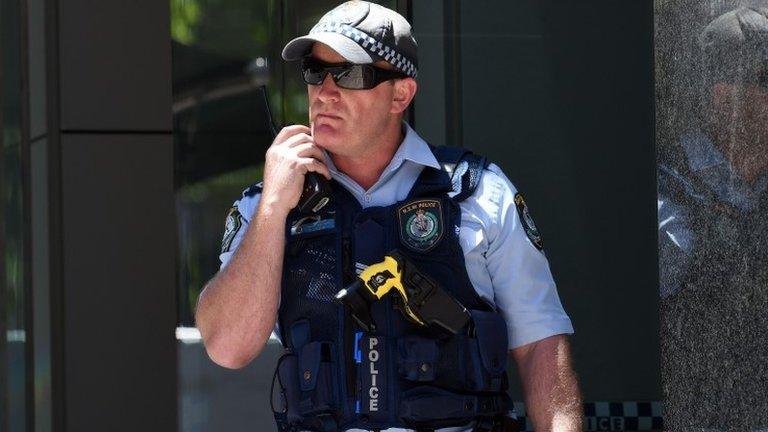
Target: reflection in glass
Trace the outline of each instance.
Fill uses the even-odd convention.
[[[173,0],[171,22],[173,55],[174,137],[176,152],[176,181],[179,236],[179,318],[182,325],[193,326],[192,308],[203,285],[218,269],[216,246],[220,241],[224,217],[232,202],[245,187],[259,180],[264,151],[270,140],[263,118],[259,86],[272,82],[270,34],[276,34],[276,1]],[[271,86],[270,92],[279,89]]]
[[[0,92],[2,103],[2,135],[0,139],[0,213],[0,266],[0,290],[3,290],[0,306],[4,309],[0,315],[0,329],[4,329],[0,343],[0,353],[4,358],[0,359],[0,366],[7,369],[0,372],[0,395],[5,403],[0,403],[0,428],[6,426],[10,432],[22,432],[26,429],[27,397],[26,386],[27,370],[25,362],[26,342],[26,326],[24,285],[26,281],[24,276],[24,206],[21,133],[21,107],[20,30],[20,1],[2,1],[0,8],[0,17],[2,21],[0,28],[0,42],[2,49],[2,88]],[[7,408],[7,414],[1,410]]]
[[[658,178],[660,281],[662,301],[662,344],[664,385],[670,429],[698,427],[738,430],[768,426],[768,399],[765,395],[768,371],[764,366],[768,357],[766,308],[768,296],[768,1],[657,2]]]

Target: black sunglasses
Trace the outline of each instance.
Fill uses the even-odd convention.
[[[336,63],[332,64],[325,63],[311,57],[304,57],[301,66],[302,72],[302,76],[305,83],[311,85],[321,85],[326,77],[326,74],[330,74],[336,85],[341,88],[353,90],[360,90],[371,89],[383,82],[388,80],[408,77],[404,73],[397,71],[383,69],[369,64]]]

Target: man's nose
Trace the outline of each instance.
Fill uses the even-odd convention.
[[[318,94],[318,98],[325,102],[326,101],[338,101],[340,92],[338,87],[328,72],[320,86]]]

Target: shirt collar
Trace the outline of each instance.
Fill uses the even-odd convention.
[[[408,123],[404,122],[402,124],[405,135],[403,140],[386,170],[395,170],[406,160],[421,165],[431,167],[440,170],[440,166],[429,146],[412,128]]]

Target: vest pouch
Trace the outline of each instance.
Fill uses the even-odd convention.
[[[401,377],[409,381],[420,382],[429,382],[435,380],[437,372],[437,367],[440,356],[440,351],[436,340],[415,336],[407,336],[397,340],[398,364],[398,372]]]
[[[298,366],[297,356],[291,353],[287,353],[279,358],[273,379],[272,398],[272,408],[280,431],[284,425],[297,424],[301,422],[302,417],[299,411],[299,400],[300,396],[298,378]]]
[[[397,340],[397,363],[399,376],[408,381],[416,383],[427,383],[444,388],[459,391],[495,392],[504,391],[507,385],[506,369],[508,352],[507,329],[502,315],[492,312],[471,310],[473,329],[470,335],[462,334],[454,335],[447,339],[435,339],[412,335],[402,337]]]
[[[443,388],[459,391],[472,390],[468,384],[470,379],[477,380],[476,378],[469,377],[471,366],[468,353],[471,345],[477,345],[465,335],[456,335],[446,340],[431,339],[419,336],[406,336],[398,339],[398,371],[400,377],[415,384],[426,383]],[[473,349],[476,354],[477,349]]]
[[[501,314],[493,312],[470,310],[473,326],[473,333],[467,340],[467,348],[465,352],[467,385],[474,391],[490,391],[495,392],[505,390],[507,384],[506,369],[508,354],[508,341],[506,324]]]
[[[306,417],[332,413],[337,408],[338,394],[339,394],[336,383],[336,369],[332,360],[334,351],[333,344],[328,342],[310,342],[302,347],[298,357],[298,372],[299,410],[301,415]]]

